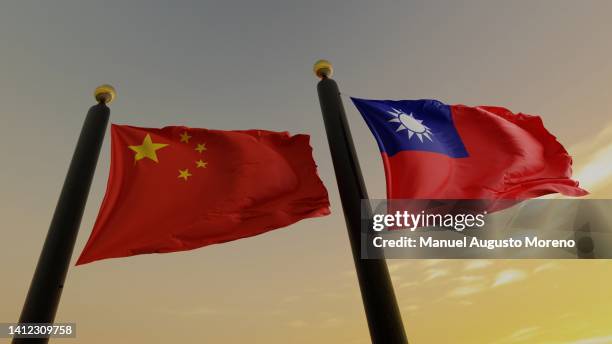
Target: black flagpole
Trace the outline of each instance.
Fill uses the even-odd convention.
[[[19,320],[19,324],[36,323],[53,323],[55,317],[68,269],[75,242],[87,199],[110,114],[110,109],[105,105],[114,99],[115,92],[111,85],[104,85],[97,88],[94,94],[98,104],[91,107],[88,112],[71,161],[57,205],[38,262]],[[49,338],[14,338],[12,343],[48,343]]]
[[[342,205],[363,302],[368,323],[372,344],[399,344],[408,343],[385,259],[360,259],[361,235],[361,199],[368,199],[367,191],[363,179],[337,84],[331,77],[332,67],[328,61],[320,60],[315,64],[314,69],[316,75],[321,78],[317,86],[318,94]]]

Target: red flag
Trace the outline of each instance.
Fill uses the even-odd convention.
[[[505,108],[488,106],[470,107],[459,105],[447,105],[435,100],[406,100],[400,101],[352,99],[375,136],[380,148],[385,169],[387,184],[387,198],[392,199],[450,199],[517,200],[533,198],[552,193],[559,193],[570,196],[582,196],[587,194],[571,176],[572,159],[564,148],[544,126],[540,117],[520,113],[515,114]],[[499,204],[513,204],[503,201]]]
[[[255,235],[289,225],[305,218],[329,215],[330,211],[327,191],[317,174],[308,135],[297,135],[261,130],[227,131],[177,127],[157,129],[112,125],[111,169],[106,194],[91,235],[76,265],[103,259],[149,253],[161,253],[187,250]]]

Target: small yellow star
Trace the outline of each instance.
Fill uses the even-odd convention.
[[[209,162],[205,162],[200,159],[201,160],[199,160],[195,162],[197,166],[197,168],[206,168],[208,163]]]
[[[180,142],[188,143],[190,138],[193,137],[187,134],[189,133],[185,132],[182,132],[184,133],[180,134]]]
[[[186,182],[188,178],[188,177],[192,176],[188,169],[180,170],[179,168],[179,176],[176,178],[183,178]]]
[[[194,149],[197,151],[200,153],[201,153],[206,150],[208,149],[205,147],[205,143],[201,143],[203,144],[197,144],[197,147]]]
[[[135,157],[135,162],[144,158],[148,158],[158,163],[158,157],[157,159],[156,151],[169,145],[167,144],[153,143],[151,138],[148,133],[143,140],[142,145],[138,146],[127,146],[132,150],[136,152]]]

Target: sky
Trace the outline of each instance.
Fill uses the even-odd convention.
[[[87,108],[94,104],[92,93],[97,84],[112,83],[119,96],[110,106],[112,123],[151,127],[179,125],[217,129],[268,129],[310,134],[320,176],[330,192],[332,216],[307,220],[260,236],[186,252],[108,260],[70,268],[56,321],[77,323],[77,338],[70,343],[369,343],[369,338],[319,107],[312,64],[322,57],[334,63],[336,81],[344,95],[380,99],[434,98],[450,104],[495,105],[542,116],[546,126],[574,156],[574,176],[598,199],[612,196],[612,61],[611,22],[612,2],[604,0],[426,1],[27,1],[4,0],[0,12],[0,158],[0,231],[0,322],[17,321]],[[590,344],[612,343],[612,298],[608,297],[612,275],[610,261],[482,260],[388,260],[406,331],[411,343],[537,343]],[[370,198],[385,198],[384,173],[374,138],[345,96],[345,105]],[[73,264],[88,238],[104,194],[109,168],[110,137],[107,133],[73,256]]]

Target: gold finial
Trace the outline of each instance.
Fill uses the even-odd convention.
[[[329,61],[322,59],[316,62],[313,67],[313,70],[316,76],[322,79],[331,77],[333,73],[333,69],[332,65]]]
[[[116,91],[114,87],[108,84],[104,84],[97,87],[94,92],[94,96],[97,101],[102,103],[107,104],[111,103],[116,97]]]

